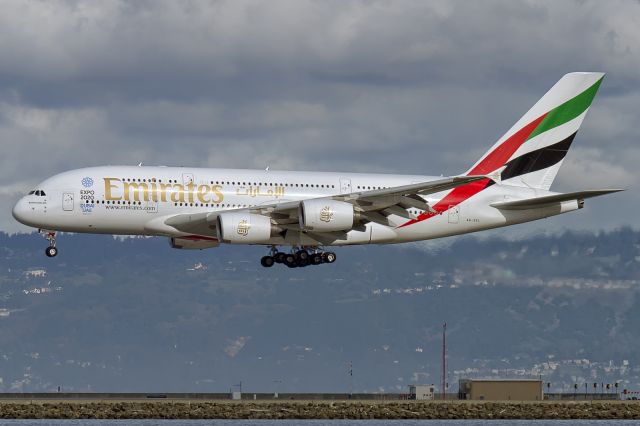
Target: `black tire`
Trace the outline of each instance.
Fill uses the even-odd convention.
[[[333,263],[335,262],[337,257],[335,253],[331,252],[325,252],[323,255],[323,259],[325,263]]]
[[[274,255],[274,259],[276,263],[284,263],[285,261],[286,254],[282,252],[278,252]]]
[[[310,255],[309,254],[306,250],[300,250],[296,252],[295,256],[298,261],[304,261],[308,260]]]
[[[287,254],[285,255],[284,264],[287,266],[291,268],[296,267],[297,265],[295,256],[292,254]]]
[[[310,260],[308,257],[304,259],[297,259],[296,262],[297,266],[300,267],[305,267],[309,265],[310,264]]]
[[[271,256],[265,256],[261,258],[260,262],[263,267],[268,268],[272,267],[273,266],[275,262],[273,257]]]
[[[47,247],[45,251],[46,256],[49,257],[55,257],[58,253],[58,249],[55,247]]]
[[[323,258],[321,254],[320,253],[316,253],[312,255],[310,259],[311,261],[310,263],[313,265],[319,265],[323,263]]]

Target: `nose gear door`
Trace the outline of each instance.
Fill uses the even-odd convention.
[[[63,195],[62,203],[63,211],[73,211],[74,209],[74,194],[71,192],[64,192]]]

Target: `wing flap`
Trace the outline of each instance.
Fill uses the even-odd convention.
[[[539,208],[566,201],[581,200],[617,192],[624,191],[621,189],[602,189],[600,190],[590,190],[546,196],[521,200],[513,201],[499,202],[490,204],[492,207],[504,210],[523,210],[535,208]]]
[[[347,194],[342,194],[331,198],[342,201],[355,200],[365,200],[387,196],[408,196],[417,195],[427,195],[444,191],[473,182],[489,178],[488,176],[480,175],[474,175],[470,176],[457,176],[431,181],[382,189],[372,190]]]

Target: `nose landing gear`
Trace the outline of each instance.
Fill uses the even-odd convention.
[[[44,235],[42,236],[49,241],[49,245],[50,246],[45,249],[45,253],[47,257],[54,257],[58,254],[58,250],[56,247],[56,233],[53,231],[46,231],[40,230],[40,233]]]
[[[334,263],[337,259],[335,252],[325,252],[317,248],[312,248],[311,251],[304,248],[293,249],[291,253],[285,253],[277,250],[276,246],[272,246],[270,254],[261,258],[260,262],[263,267],[271,267],[276,263],[280,263],[285,265],[290,268],[305,267],[311,265],[319,265],[325,263]]]

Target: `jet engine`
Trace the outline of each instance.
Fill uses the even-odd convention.
[[[345,231],[351,229],[358,218],[352,204],[339,201],[320,199],[313,199],[301,201],[299,209],[300,225],[303,230],[322,232]]]
[[[272,224],[270,218],[265,216],[243,212],[224,212],[219,215],[217,219],[217,230],[219,240],[226,243],[239,244],[253,244],[268,243],[271,238],[283,230]]]
[[[199,249],[199,250],[216,247],[220,244],[218,240],[202,239],[197,239],[174,237],[169,237],[169,243],[172,248],[179,249]]]

